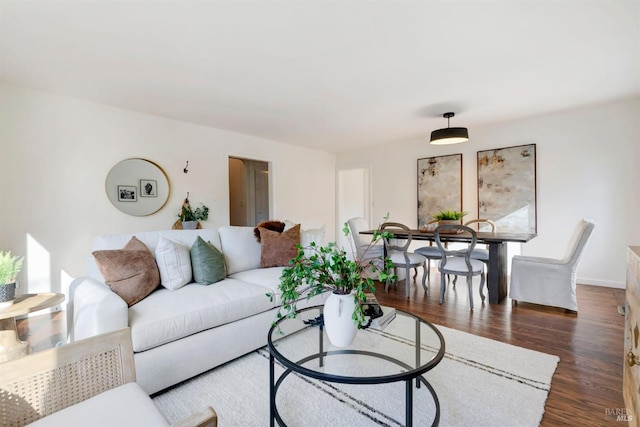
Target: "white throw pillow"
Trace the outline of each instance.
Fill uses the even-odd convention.
[[[313,242],[317,243],[315,244],[321,247],[324,243],[325,233],[325,226],[323,225],[322,227],[317,229],[301,230],[300,240],[303,247],[309,246]]]
[[[170,290],[174,290],[178,289],[192,281],[192,270],[189,247],[180,243],[161,237],[156,248],[155,253],[156,262],[160,273],[161,285]]]
[[[325,226],[323,225],[322,227],[315,229],[301,229],[300,234],[300,243],[302,247],[307,247],[313,242],[315,242],[317,246],[321,246],[324,244],[325,234]],[[284,220],[285,226],[285,231],[296,225],[297,224],[289,220]]]
[[[254,233],[254,227],[238,226],[222,226],[218,231],[220,239],[222,252],[224,256],[228,275],[248,270],[260,268],[261,256],[261,244],[257,242]]]
[[[300,245],[304,248],[308,247],[312,242],[315,242],[317,246],[323,246],[325,238],[325,227],[324,225],[321,227],[316,229],[300,230]],[[284,220],[285,226],[285,231],[296,225],[295,223],[289,220]],[[306,250],[305,253],[308,256],[314,255],[312,251]]]

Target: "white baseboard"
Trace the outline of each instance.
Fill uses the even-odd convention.
[[[577,283],[587,285],[607,287],[611,288],[624,289],[626,288],[626,284],[624,282],[610,281],[593,279],[583,278],[577,278]]]

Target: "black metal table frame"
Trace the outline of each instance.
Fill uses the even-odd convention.
[[[346,349],[342,350],[324,351],[323,325],[318,326],[319,336],[319,353],[307,356],[295,362],[291,361],[277,351],[271,338],[274,331],[287,317],[280,319],[270,329],[268,335],[268,344],[270,356],[270,426],[273,427],[276,420],[279,426],[286,426],[276,406],[276,395],[279,388],[282,383],[290,373],[295,372],[307,377],[330,382],[352,384],[378,384],[405,381],[405,425],[409,427],[413,426],[413,389],[412,385],[414,378],[416,382],[416,388],[420,388],[420,383],[425,385],[434,399],[435,407],[435,414],[432,426],[438,426],[440,418],[440,405],[436,392],[430,384],[422,375],[440,363],[445,354],[445,344],[444,337],[433,325],[409,313],[401,312],[406,316],[415,318],[416,324],[416,339],[415,344],[416,368],[389,356],[369,351],[355,350]],[[333,355],[342,355],[345,354],[356,354],[380,358],[396,364],[406,369],[406,372],[394,375],[371,377],[350,377],[326,374],[305,368],[301,365],[311,360],[318,359],[320,368],[324,363],[324,358]],[[436,333],[440,340],[441,346],[436,356],[423,366],[420,366],[420,324],[428,326]],[[287,369],[280,376],[276,382],[275,377],[275,362],[276,358]],[[315,306],[296,311],[298,314],[314,309],[322,313],[322,306]]]

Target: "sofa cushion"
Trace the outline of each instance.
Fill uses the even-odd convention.
[[[274,292],[278,297],[275,302],[277,306],[281,304],[280,293],[278,287],[280,283],[284,267],[273,267],[269,268],[265,268],[243,271],[228,277],[243,282],[266,287],[265,293],[270,292]]]
[[[298,251],[296,245],[300,244],[300,226],[299,224],[281,233],[260,227],[261,245],[262,245],[261,254],[261,268],[275,267],[280,266],[285,266],[289,265],[289,261],[296,256]]]
[[[192,272],[191,260],[189,247],[161,236],[155,251],[155,257],[160,275],[161,285],[170,290],[176,290],[191,282],[193,277]]]
[[[261,245],[257,242],[253,233],[253,227],[231,226],[223,226],[218,230],[221,244],[221,248],[225,259],[226,268],[229,275],[242,271],[260,268],[261,250]]]
[[[150,398],[137,383],[131,382],[109,390],[36,421],[31,426],[124,426],[168,426],[169,424]]]
[[[146,246],[135,237],[131,237],[128,243],[121,249],[95,251],[92,253],[101,272],[105,279],[105,283],[130,306],[134,305],[150,294],[158,286],[160,279],[158,268],[153,255]]]
[[[304,248],[308,247],[314,241],[316,245],[321,246],[324,244],[325,236],[325,225],[314,229],[300,229],[300,245]],[[295,223],[289,220],[285,220],[285,231],[295,226]],[[310,257],[314,252],[305,249],[305,254]]]
[[[199,235],[191,248],[191,261],[194,281],[199,284],[207,285],[215,283],[225,278],[227,274],[224,257],[221,252],[210,243],[205,242]]]
[[[227,278],[211,286],[192,283],[172,292],[161,287],[139,303],[129,309],[129,324],[131,328],[133,347],[136,352],[147,350],[194,334],[199,332],[267,311],[275,307],[275,303],[265,296],[269,289],[259,285],[247,283],[234,279]]]

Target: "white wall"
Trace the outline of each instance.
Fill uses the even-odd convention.
[[[537,224],[538,236],[521,248],[523,255],[562,257],[574,225],[581,218],[593,218],[597,223],[593,236],[578,270],[579,283],[619,287],[624,287],[626,245],[640,243],[640,99],[636,98],[548,115],[478,127],[470,127],[470,141],[464,144],[449,146],[431,146],[428,142],[429,129],[421,140],[338,154],[337,163],[338,169],[369,162],[373,165],[373,224],[378,223],[387,212],[391,212],[391,219],[406,223],[414,229],[417,225],[417,159],[427,157],[458,153],[463,153],[463,209],[470,212],[468,219],[477,216],[477,151],[489,149],[535,143],[537,151]],[[463,115],[456,122],[456,126],[465,126]]]
[[[169,229],[175,221],[186,192],[190,192],[190,201],[197,206],[201,201],[211,209],[209,220],[202,225],[206,228],[216,228],[229,223],[228,155],[267,161],[272,165],[272,194],[274,219],[289,219],[301,223],[304,229],[326,224],[327,239],[335,239],[335,155],[205,127],[0,84],[0,142],[2,149],[0,175],[2,182],[0,214],[1,221],[0,250],[11,250],[13,254],[30,255],[20,280],[24,285],[20,291],[61,291],[70,277],[84,274],[92,238],[99,234]],[[172,192],[167,203],[158,213],[144,217],[129,216],[114,208],[105,195],[105,179],[112,166],[124,159],[132,157],[146,158],[160,165],[168,175]],[[189,174],[182,173],[188,159]]]

